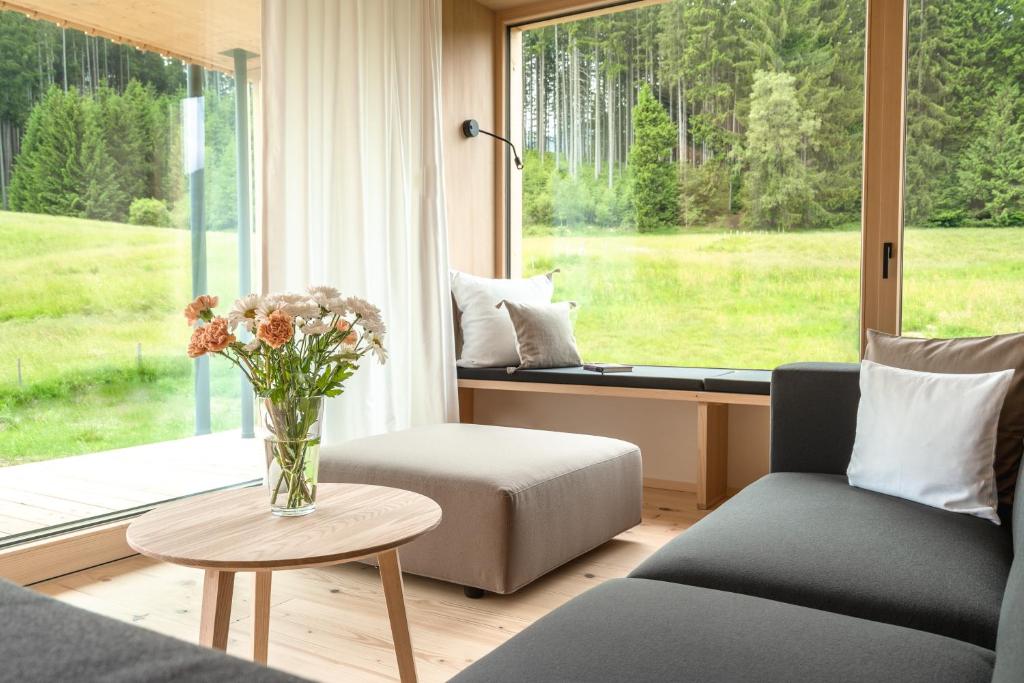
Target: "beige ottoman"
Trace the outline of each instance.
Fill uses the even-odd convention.
[[[641,522],[642,480],[640,448],[624,441],[595,436],[469,424],[442,424],[360,439],[321,450],[320,481],[385,485],[418,492],[435,500],[443,510],[441,526],[401,549],[402,570],[415,574],[467,586],[467,595],[479,595],[479,589],[503,594],[512,592]]]

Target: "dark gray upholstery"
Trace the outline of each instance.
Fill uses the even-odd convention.
[[[996,659],[995,674],[991,683],[1021,683],[1024,679],[1024,555],[1014,563],[1008,580],[1003,600],[996,647]],[[1018,484],[1017,493],[1022,489]]]
[[[772,372],[763,370],[735,370],[723,375],[707,377],[704,382],[706,391],[763,395],[771,395],[771,382]]]
[[[817,472],[829,474],[845,474],[854,442],[859,396],[859,365],[832,363],[800,363],[781,366],[772,373],[772,392],[771,472]]]
[[[743,593],[942,634],[991,648],[995,646],[1000,603],[1013,556],[1009,530],[973,516],[958,514],[849,486],[844,476],[777,472],[758,480],[665,546],[629,575]]]
[[[604,374],[585,370],[581,367],[545,369],[525,369],[509,374],[505,368],[469,368],[459,367],[457,373],[459,379],[510,381],[580,385],[587,386],[607,386],[658,389],[699,391],[704,389],[704,381],[706,377],[730,373],[727,369],[670,367],[660,366],[635,366],[631,372]]]
[[[822,682],[981,683],[991,681],[993,653],[970,644],[922,632],[736,594],[641,579],[615,579],[598,586],[546,616],[454,678],[454,683],[511,683],[623,681],[640,682]]]
[[[1012,516],[1014,545],[1017,556],[1012,567],[1003,598],[996,649],[997,661],[993,683],[1019,683],[1024,681],[1024,477],[1019,477],[1016,486]]]
[[[238,681],[275,683],[297,682],[301,679],[188,643],[79,609],[0,580],[0,680],[28,683],[36,681],[63,681],[81,683],[92,681],[117,682],[161,682],[184,681],[194,683]]]

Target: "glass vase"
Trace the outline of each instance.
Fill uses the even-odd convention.
[[[266,397],[257,397],[260,434],[264,441],[267,470],[265,483],[269,496],[272,514],[279,516],[300,516],[314,512],[318,475],[321,428],[324,402],[322,396],[309,397],[291,397],[277,400]]]

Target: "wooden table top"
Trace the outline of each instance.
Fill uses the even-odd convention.
[[[127,543],[141,554],[172,563],[208,569],[243,571],[285,569],[330,565],[361,558],[403,545],[438,526],[442,513],[437,503],[425,496],[401,489],[359,484],[318,484],[315,512],[297,517],[279,517],[271,514],[268,494],[263,486],[210,493],[163,505],[143,515],[131,523],[127,531]]]

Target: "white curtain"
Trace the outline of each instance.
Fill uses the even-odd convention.
[[[324,440],[329,443],[364,435],[457,419],[454,341],[449,289],[441,137],[441,0],[264,0],[262,57],[264,288],[269,291],[299,289],[311,284],[332,284],[343,292],[364,297],[380,307],[389,331],[385,340],[391,357],[383,368],[368,357],[341,397],[327,402]]]

